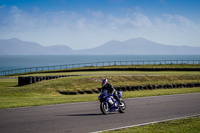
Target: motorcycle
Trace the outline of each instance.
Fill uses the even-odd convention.
[[[126,105],[124,101],[121,99],[122,93],[122,91],[118,91],[118,93],[120,100],[122,104],[122,105],[119,106],[119,104],[115,98],[114,99],[113,95],[111,95],[107,94],[107,90],[103,89],[102,88],[100,95],[99,94],[98,99],[100,102],[100,109],[102,113],[106,115],[110,113],[108,112],[112,112],[117,111],[120,113],[124,113],[126,109]]]

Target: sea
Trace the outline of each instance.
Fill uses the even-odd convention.
[[[200,60],[200,55],[0,55],[0,71],[16,69],[23,68],[38,67],[47,66],[62,65],[71,64],[86,63],[97,62],[116,61],[139,61],[158,60]]]

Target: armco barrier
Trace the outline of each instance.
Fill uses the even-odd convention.
[[[94,69],[86,69],[72,70],[68,70],[54,71],[55,72],[72,72],[87,71],[200,71],[200,68],[98,68]],[[46,73],[48,73],[47,71]],[[52,73],[51,71],[50,73]]]
[[[41,66],[37,67],[21,68],[9,70],[0,71],[0,76],[12,75],[19,74],[23,74],[35,72],[50,72],[55,71],[53,72],[65,70],[64,71],[75,68],[93,67],[100,67],[109,66],[126,65],[154,65],[171,64],[200,64],[200,60],[142,60],[138,61],[114,61],[96,62],[85,63],[69,64],[60,65],[50,66]],[[154,68],[130,68],[130,70],[134,70],[149,71],[155,71]],[[165,71],[171,69],[171,70],[175,68],[163,68],[161,69]],[[123,68],[120,69],[116,68],[118,70],[122,70]],[[179,69],[177,69],[181,71],[183,70]],[[98,69],[99,71],[101,70],[99,69]],[[155,69],[158,70],[160,69]],[[191,70],[194,71],[196,70]],[[185,69],[184,67],[183,69]],[[113,68],[112,70],[114,70]],[[127,68],[126,70],[128,70]]]

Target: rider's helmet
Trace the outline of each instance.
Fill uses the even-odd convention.
[[[102,85],[103,88],[108,82],[109,81],[105,78],[104,77],[101,81]]]

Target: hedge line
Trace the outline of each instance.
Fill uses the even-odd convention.
[[[191,83],[177,84],[173,84],[157,85],[144,85],[132,86],[128,86],[116,87],[114,88],[118,91],[122,90],[120,91],[130,91],[145,90],[163,89],[167,89],[180,88],[185,88],[200,87],[200,82],[196,83]],[[89,94],[100,93],[101,89],[102,88],[98,88],[96,89],[87,90],[81,91],[58,91],[59,93],[67,95],[85,94]]]

